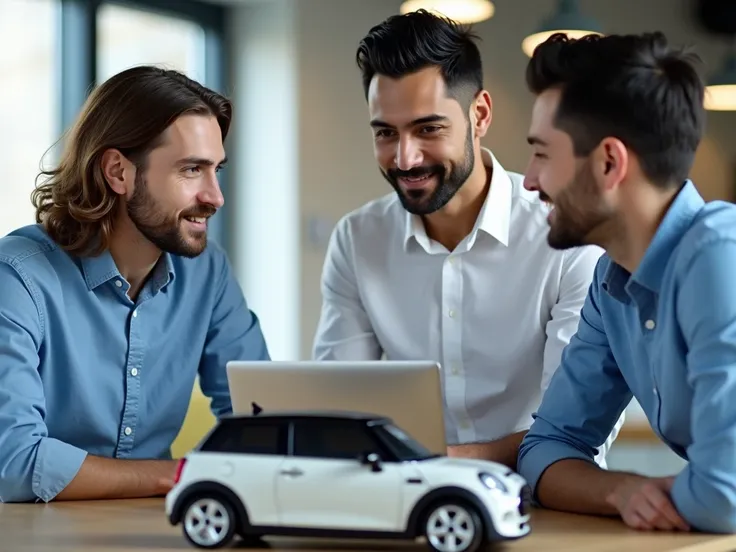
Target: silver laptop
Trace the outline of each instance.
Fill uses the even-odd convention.
[[[356,411],[389,417],[400,427],[432,452],[446,454],[446,444],[440,370],[439,364],[433,362],[383,361],[230,361],[226,367],[234,414],[251,414],[255,405],[265,411],[308,410],[341,410]]]

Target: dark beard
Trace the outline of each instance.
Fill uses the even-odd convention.
[[[135,190],[126,207],[128,216],[142,235],[155,246],[162,251],[175,255],[191,258],[198,256],[205,250],[207,243],[207,235],[206,231],[196,236],[195,240],[186,240],[181,225],[183,217],[204,217],[211,216],[216,211],[212,206],[200,205],[186,210],[177,218],[166,215],[163,210],[158,208],[154,200],[151,196],[141,170],[137,170]]]
[[[409,170],[390,169],[386,172],[381,170],[382,175],[389,182],[396,192],[404,209],[414,215],[428,215],[441,209],[452,199],[468,178],[472,172],[475,162],[471,130],[469,126],[466,138],[464,158],[458,164],[452,164],[449,173],[443,165],[435,165],[415,167]],[[437,180],[435,188],[429,193],[423,190],[409,190],[404,192],[398,183],[398,178],[403,177],[417,178],[423,176],[436,176]]]
[[[587,161],[578,171],[569,186],[557,198],[554,203],[555,214],[548,235],[548,243],[553,249],[564,250],[591,244],[589,237],[594,230],[607,222],[611,218],[612,214],[602,206],[601,197],[590,165]],[[550,199],[541,191],[539,197],[543,200]]]

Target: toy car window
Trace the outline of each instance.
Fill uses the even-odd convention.
[[[285,454],[286,428],[281,424],[268,422],[260,423],[241,423],[237,421],[220,424],[200,450],[204,452],[215,452],[249,454],[260,454],[281,455]]]
[[[364,454],[372,452],[382,453],[381,445],[363,422],[355,420],[329,419],[327,420],[298,420],[294,422],[294,449],[292,453],[296,456],[341,459],[349,459],[353,460]]]

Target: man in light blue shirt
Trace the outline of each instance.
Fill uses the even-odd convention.
[[[536,96],[529,137],[534,150],[525,185],[554,205],[548,219],[550,245],[562,249],[593,243],[607,250],[596,269],[576,335],[572,339],[519,452],[518,470],[531,484],[539,504],[550,508],[599,515],[619,515],[629,527],[645,530],[695,530],[730,533],[736,530],[736,227],[736,206],[722,202],[705,203],[692,182],[687,179],[702,132],[704,87],[695,65],[696,56],[671,49],[660,33],[650,35],[594,37],[573,42],[555,35],[537,49],[527,68],[527,83]],[[677,454],[689,462],[680,473],[659,478],[602,470],[593,463],[593,457],[633,395],[641,404],[656,434]]]
[[[224,366],[231,359],[269,359],[257,316],[250,311],[222,249],[207,241],[207,220],[224,203],[216,173],[225,161],[223,144],[232,117],[230,101],[175,72],[139,66],[110,78],[91,94],[68,138],[61,161],[34,193],[38,224],[18,229],[0,240],[0,501],[7,502],[156,496],[167,492],[176,467],[169,448],[183,424],[196,376],[216,416],[232,411]]]

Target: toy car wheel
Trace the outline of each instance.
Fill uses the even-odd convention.
[[[197,497],[188,504],[184,512],[183,521],[183,532],[188,541],[197,547],[211,549],[227,546],[234,536],[236,527],[236,519],[234,511],[229,502],[218,496],[207,496],[205,497]]]
[[[449,501],[434,504],[430,507],[425,519],[424,533],[429,547],[436,552],[476,552],[484,542],[484,533],[482,519],[474,507],[459,501]]]

